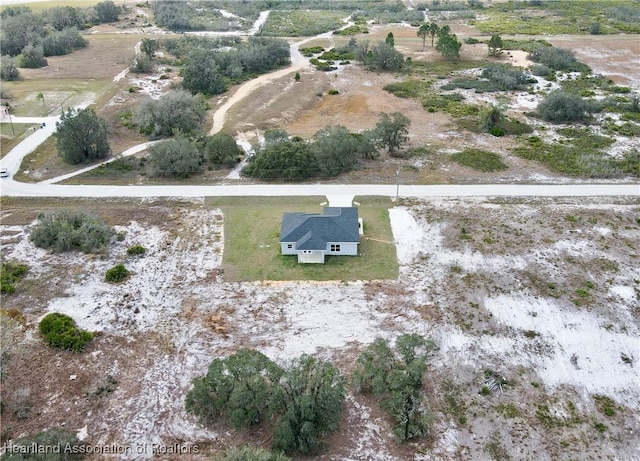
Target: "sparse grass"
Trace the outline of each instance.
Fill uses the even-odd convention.
[[[262,35],[271,36],[284,37],[307,36],[315,35],[340,28],[343,24],[341,20],[344,17],[345,13],[341,11],[321,10],[297,10],[295,11],[272,11],[262,31]]]
[[[2,123],[0,126],[0,158],[5,156],[7,154],[24,139],[33,132],[32,128],[35,125],[29,124],[13,124],[13,131],[10,123]]]
[[[24,157],[19,171],[14,174],[14,179],[21,182],[36,182],[54,177],[77,170],[79,166],[66,164],[57,154],[56,143],[55,139],[52,135],[33,152]]]
[[[609,417],[615,416],[615,402],[609,397],[602,395],[594,395],[593,397],[596,403],[596,406],[600,412]]]
[[[640,24],[637,19],[637,7],[632,0],[619,0],[614,3],[607,0],[593,0],[587,1],[553,2],[541,1],[539,6],[532,5],[525,2],[512,2],[496,4],[482,10],[483,19],[470,22],[484,33],[510,34],[517,30],[519,34],[534,35],[583,34],[591,33],[591,27],[596,22],[600,23],[600,34],[611,34],[623,32],[630,33],[640,33]],[[617,14],[614,6],[618,8],[622,6],[630,9]]]
[[[465,149],[464,151],[451,155],[452,160],[460,164],[461,165],[469,167],[479,171],[488,172],[501,171],[508,168],[508,166],[502,162],[501,158],[498,154],[491,152],[478,149]]]
[[[225,238],[223,266],[226,281],[289,280],[350,280],[395,279],[399,273],[388,214],[390,200],[385,198],[365,197],[360,199],[359,216],[364,220],[364,235],[359,246],[360,256],[328,256],[324,264],[298,264],[296,256],[281,256],[278,240],[282,218],[284,211],[321,212],[320,203],[327,200],[323,197],[254,197],[220,198],[208,197],[205,202],[208,206],[221,208],[224,214]]]

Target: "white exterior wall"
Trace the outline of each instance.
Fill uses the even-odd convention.
[[[281,247],[281,254],[286,255],[293,255],[297,254],[295,247],[296,246],[294,242],[290,243],[280,243]],[[288,248],[288,244],[292,246],[292,248]]]
[[[358,256],[358,243],[354,242],[347,242],[349,243],[341,242],[328,242],[326,246],[326,254],[333,255],[347,255]],[[340,245],[340,251],[331,251],[331,245]]]
[[[308,252],[300,251],[298,253],[298,263],[319,263],[324,264],[324,256],[325,252],[318,250],[309,250]]]

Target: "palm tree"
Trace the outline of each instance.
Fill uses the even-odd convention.
[[[37,102],[37,100],[41,100],[42,102],[43,108],[45,104],[45,99],[43,93],[41,92],[39,92],[36,96],[35,98]]]

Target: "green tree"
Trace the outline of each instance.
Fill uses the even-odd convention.
[[[428,33],[431,38],[431,42],[432,48],[434,45],[434,40],[440,31],[440,28],[437,23],[433,22],[431,22],[428,26]],[[450,27],[448,26],[443,26],[446,27]]]
[[[131,61],[129,68],[132,72],[139,74],[145,74],[153,72],[155,66],[150,56],[143,53],[137,53]]]
[[[390,117],[387,113],[382,113],[378,122],[374,130],[376,134],[380,147],[387,148],[390,153],[401,147],[402,144],[408,140],[408,127],[410,124],[410,120],[405,116],[398,112],[394,112]]]
[[[150,149],[150,155],[148,167],[150,177],[163,177],[186,178],[202,171],[202,157],[196,145],[186,138],[181,136],[153,145]]]
[[[381,42],[376,46],[367,54],[365,62],[368,68],[377,70],[378,71],[398,71],[404,66],[404,58],[402,54],[392,46],[385,42]]]
[[[0,57],[0,81],[14,81],[20,79],[20,73],[15,59],[5,55]]]
[[[425,23],[421,25],[417,31],[417,36],[422,39],[422,50],[424,50],[426,41],[426,38],[429,34],[429,24]]]
[[[459,51],[462,45],[458,40],[456,34],[445,34],[441,31],[436,46],[436,50],[442,54],[445,59],[450,60],[454,58],[459,58]]]
[[[392,32],[389,32],[386,37],[385,39],[385,43],[391,47],[394,47],[395,45],[395,40],[394,36]]]
[[[298,73],[297,71],[294,77],[294,80],[297,82],[299,82],[301,78],[299,71]]]
[[[29,44],[33,45],[46,35],[45,23],[40,15],[37,16],[30,12],[26,12],[13,16],[3,18],[2,23],[2,27],[0,30],[0,47],[3,55],[16,56]]]
[[[562,90],[557,90],[548,94],[538,105],[536,110],[541,117],[548,121],[557,123],[570,122],[578,122],[586,120],[589,115],[593,110],[592,105],[577,94],[566,92]]]
[[[146,54],[150,58],[154,58],[155,54],[160,48],[160,43],[157,39],[145,38],[141,42],[141,46],[140,48],[142,52]]]
[[[227,134],[219,133],[205,138],[204,147],[204,154],[209,163],[217,167],[223,166],[229,168],[239,161],[244,152],[237,144],[233,138]]]
[[[222,93],[226,91],[226,86],[220,69],[212,53],[207,50],[195,50],[188,54],[187,62],[183,71],[183,87],[193,93],[202,93],[208,95],[213,95]]]
[[[153,138],[171,136],[177,133],[188,134],[199,130],[205,118],[206,112],[206,106],[200,97],[181,90],[168,92],[157,100],[148,100],[141,104],[134,114],[134,121],[142,133],[149,135]]]
[[[274,448],[289,453],[300,453],[305,455],[318,453],[325,445],[320,439],[337,431],[339,426],[342,402],[345,395],[345,379],[332,364],[319,361],[311,356],[303,355],[287,369],[280,382],[280,387],[276,395],[276,403],[282,415],[274,432],[273,441]]]
[[[234,428],[246,427],[263,421],[272,415],[272,398],[282,374],[283,370],[264,355],[254,350],[242,349],[225,359],[215,359],[210,365],[206,376],[195,379],[193,383],[194,387],[187,395],[185,403],[186,411],[198,417],[202,423],[207,424],[221,418],[227,419]]]
[[[44,10],[43,14],[47,23],[57,31],[61,31],[65,29],[74,27],[80,29],[84,29],[84,22],[80,13],[80,9],[69,6],[58,6]]]
[[[43,47],[39,45],[35,46],[36,45],[29,44],[23,48],[22,52],[17,58],[17,66],[24,68],[38,68],[43,67],[49,65],[44,55]]]
[[[106,123],[98,117],[94,110],[89,108],[76,111],[70,108],[65,114],[64,111],[54,133],[58,155],[66,162],[72,164],[87,163],[106,158],[111,151],[107,137]]]
[[[415,334],[407,334],[397,337],[395,351],[391,349],[387,340],[378,337],[358,358],[352,377],[352,382],[356,391],[373,394],[381,399],[381,407],[394,419],[393,432],[399,440],[407,440],[427,434],[433,419],[428,412],[423,398],[420,392],[427,359],[436,346],[433,342]]]
[[[95,5],[96,19],[98,23],[105,23],[114,22],[118,21],[121,8],[116,6],[114,2],[110,0],[106,0],[99,3]]]
[[[242,170],[243,175],[264,179],[275,179],[296,180],[305,179],[317,175],[318,169],[315,159],[308,143],[302,140],[287,140],[268,144],[262,151],[258,152],[250,158],[248,163]]]
[[[500,55],[503,51],[503,41],[499,35],[495,34],[491,38],[488,43],[488,54],[491,56],[496,56]]]
[[[323,176],[336,176],[344,172],[350,171],[358,166],[361,156],[359,150],[359,140],[354,136],[343,126],[338,125],[326,127],[315,134],[311,146],[311,151],[315,158],[319,170],[319,174]]]

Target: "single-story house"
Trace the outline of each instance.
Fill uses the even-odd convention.
[[[279,240],[282,255],[298,255],[298,263],[325,263],[325,255],[358,255],[358,246],[362,232],[362,220],[358,218],[358,209],[354,207],[324,207],[323,213],[306,213],[296,212],[284,213]]]

